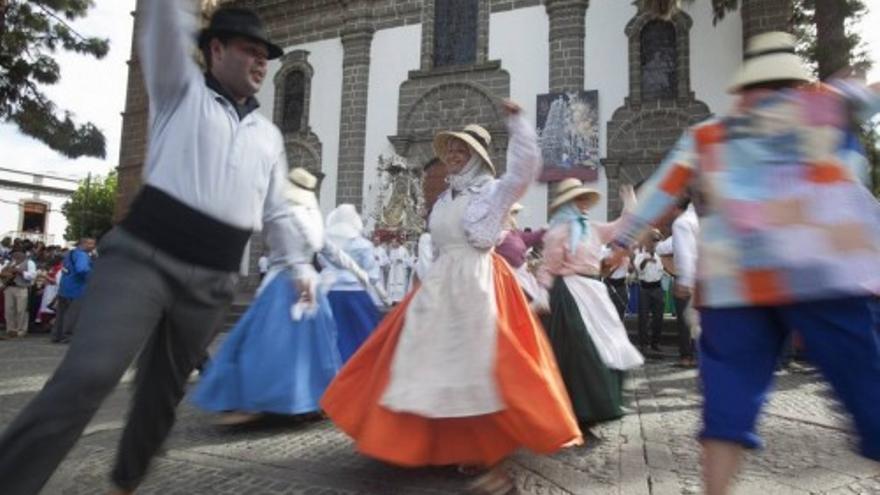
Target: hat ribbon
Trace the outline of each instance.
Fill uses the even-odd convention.
[[[796,54],[795,50],[792,46],[787,48],[776,48],[770,49],[754,52],[748,52],[744,55],[744,59],[748,60],[759,57],[774,54]]]

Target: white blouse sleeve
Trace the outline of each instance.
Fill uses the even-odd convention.
[[[487,184],[478,193],[473,195],[462,220],[465,233],[470,244],[478,249],[490,249],[495,245],[509,211],[513,204],[524,195],[531,183],[536,179],[541,167],[540,153],[534,128],[521,113],[509,117],[507,123],[509,138],[507,153],[507,171],[502,177]]]
[[[310,272],[313,255],[322,249],[324,242],[323,222],[320,211],[316,209],[297,205],[298,206],[290,206],[290,214],[288,218],[293,227],[289,232],[290,238],[284,241],[287,246],[287,252],[283,253],[272,249],[273,258],[271,261],[271,265],[295,265],[298,272]]]

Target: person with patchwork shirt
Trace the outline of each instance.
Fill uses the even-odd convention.
[[[880,111],[880,88],[837,79],[829,84],[815,83],[795,52],[795,38],[788,33],[774,32],[752,37],[745,54],[745,61],[730,90],[739,96],[735,109],[728,115],[690,127],[646,185],[638,207],[625,218],[614,244],[620,258],[636,237],[670,210],[678,197],[691,188],[700,224],[697,270],[693,282],[680,277],[676,283],[692,287],[702,326],[699,367],[704,387],[703,470],[708,494],[725,494],[741,462],[743,447],[756,448],[762,444],[756,430],[757,416],[770,388],[774,370],[786,335],[796,328],[803,338],[809,359],[820,367],[853,418],[863,456],[880,461],[880,345],[878,321],[871,310],[880,282],[880,205],[862,182],[867,162],[856,137],[857,125]]]

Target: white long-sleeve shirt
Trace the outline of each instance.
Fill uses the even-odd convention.
[[[697,243],[699,232],[699,224],[697,215],[692,203],[672,224],[673,251],[676,274],[676,283],[686,287],[693,288],[696,273],[697,257]]]
[[[298,248],[294,224],[290,220],[290,208],[283,194],[286,183],[287,168],[282,137],[276,126],[262,115],[252,111],[240,118],[233,103],[206,85],[206,79],[191,57],[195,30],[194,2],[175,0],[152,0],[143,4],[140,10],[139,55],[150,105],[149,145],[143,172],[144,183],[164,193],[180,203],[215,220],[244,231],[263,230],[272,251],[273,264],[280,260],[287,264],[307,262],[311,254]]]

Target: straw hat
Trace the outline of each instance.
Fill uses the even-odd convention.
[[[286,190],[286,197],[295,204],[298,204],[317,207],[317,199],[315,193],[318,181],[316,177],[302,167],[298,167],[291,170],[288,176],[289,182],[289,186]]]
[[[523,205],[517,202],[512,205],[510,209],[510,213],[515,215],[522,211],[525,207]]]
[[[433,149],[436,156],[442,159],[445,155],[450,138],[456,138],[464,142],[475,152],[481,157],[484,162],[490,169],[493,175],[496,175],[496,170],[489,155],[488,148],[491,142],[491,136],[489,132],[481,126],[474,124],[469,124],[461,131],[441,131],[434,137],[433,144]]]
[[[358,237],[362,234],[364,227],[363,222],[354,205],[350,204],[342,204],[337,207],[327,216],[325,232],[327,236],[338,241],[346,241]]]
[[[552,212],[559,207],[581,196],[589,196],[591,199],[591,207],[601,198],[601,194],[597,191],[591,188],[584,186],[581,180],[574,178],[568,178],[559,182],[556,188],[555,196],[548,209]]]
[[[810,73],[800,58],[795,52],[796,40],[792,34],[784,32],[768,32],[751,37],[744,55],[744,62],[729,88],[729,92],[734,93],[746,86],[759,83],[775,81],[790,80],[809,82],[813,79]]]

